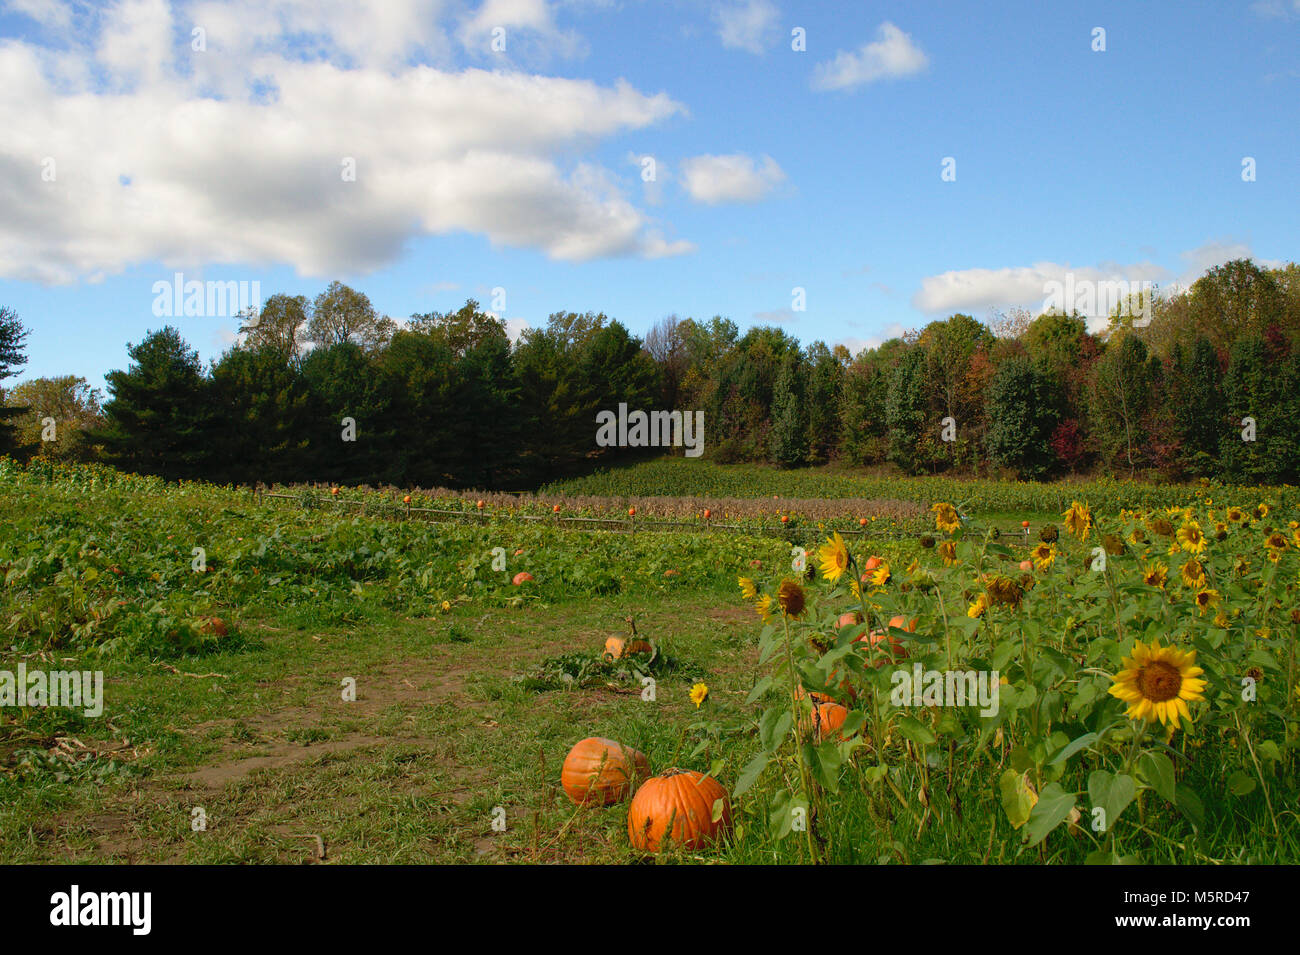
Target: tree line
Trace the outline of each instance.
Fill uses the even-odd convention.
[[[1296,483],[1300,470],[1300,267],[1263,268],[1248,259],[1213,268],[1184,292],[1116,306],[1106,328],[1093,333],[1082,316],[1058,312],[997,314],[987,323],[959,313],[852,355],[843,345],[802,344],[780,327],[759,326],[742,333],[730,319],[664,318],[642,340],[605,314],[559,312],[512,344],[503,323],[472,300],[455,312],[416,314],[403,323],[378,314],[364,294],[336,282],[315,298],[275,294],[244,321],[238,341],[206,368],[175,327],[163,327],[128,348],[129,366],[107,374],[108,400],[74,376],[29,381],[5,393],[0,418],[0,452],[103,460],[127,470],[228,483],[303,481],[523,489],[639,453],[596,445],[596,413],[616,409],[704,410],[706,458],[725,463],[753,461],[795,467],[837,462],[858,466],[892,465],[905,473],[1003,474],[1032,480],[1086,472],[1183,480],[1204,476],[1246,483]],[[0,309],[0,383],[22,364],[23,329],[13,312]],[[42,441],[41,423],[54,419],[59,439]],[[1150,323],[1133,321],[1143,304]]]

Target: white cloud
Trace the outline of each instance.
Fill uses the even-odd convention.
[[[741,154],[725,155],[703,155],[686,159],[681,164],[681,177],[687,191],[693,200],[709,204],[729,202],[752,202],[764,198],[785,178],[784,172],[770,156],[764,156],[761,168],[756,164],[754,158]]]
[[[792,308],[787,307],[779,309],[752,313],[755,320],[762,323],[781,324],[791,323],[797,321],[796,315]]]
[[[812,83],[813,89],[824,90],[847,89],[882,79],[909,76],[923,71],[928,65],[928,57],[912,40],[911,36],[888,21],[879,26],[876,40],[863,45],[855,52],[839,52],[832,60],[818,64],[815,68]]]
[[[741,0],[741,2],[720,5],[714,9],[713,18],[718,28],[719,36],[725,48],[740,49],[755,53],[763,53],[770,43],[779,14],[777,7],[769,0]]]
[[[1178,254],[1184,268],[1177,274],[1149,261],[1131,264],[1101,263],[1094,267],[1073,267],[1067,263],[1040,262],[1031,266],[951,271],[925,278],[912,300],[914,307],[929,313],[975,312],[987,309],[1025,307],[1036,313],[1046,309],[1055,282],[1079,290],[1088,282],[1096,289],[1089,299],[1097,306],[1093,309],[1079,308],[1094,329],[1106,326],[1105,293],[1117,283],[1125,283],[1132,290],[1143,287],[1142,282],[1157,285],[1166,293],[1186,289],[1210,269],[1233,259],[1252,257],[1249,244],[1228,240],[1215,240]]]
[[[506,319],[505,325],[508,338],[512,345],[517,344],[520,339],[531,327],[525,320],[519,319]]]
[[[894,323],[884,327],[880,336],[856,337],[848,337],[838,340],[835,344],[844,345],[854,357],[863,351],[877,348],[888,340],[901,337],[906,332],[902,324]]]
[[[524,55],[530,60],[547,60],[550,54],[574,56],[584,52],[584,46],[576,34],[559,30],[547,0],[484,0],[476,12],[463,16],[457,37],[466,50],[489,56],[499,55],[493,48],[494,31],[500,29],[505,43],[505,53],[512,55],[519,52],[522,41]]]
[[[557,260],[579,261],[606,256],[683,254],[690,243],[667,243],[601,168],[581,161],[582,151],[605,137],[651,127],[683,109],[666,94],[644,94],[623,81],[611,85],[515,72],[409,65],[418,44],[438,56],[441,31],[415,16],[442,6],[428,0],[388,1],[363,18],[334,0],[215,4],[170,8],[160,0],[128,0],[86,20],[78,12],[56,46],[9,40],[0,48],[0,277],[59,283],[99,278],[142,262],[161,261],[167,268],[207,264],[292,265],[303,275],[322,276],[370,271],[393,261],[413,236],[464,232],[484,236],[495,245],[536,249]],[[189,42],[171,42],[192,23],[205,24],[208,52],[191,52]],[[70,70],[67,56],[97,60],[102,77]],[[356,160],[355,182],[342,178],[344,158]],[[41,179],[45,157],[55,160],[55,181]]]

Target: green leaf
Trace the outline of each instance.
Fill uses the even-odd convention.
[[[1097,770],[1090,774],[1088,782],[1089,797],[1094,808],[1101,807],[1104,811],[1105,826],[1107,830],[1111,828],[1124,810],[1135,798],[1137,789],[1135,780],[1127,774],[1112,774],[1105,770]]]
[[[1184,784],[1176,786],[1175,797],[1175,805],[1193,824],[1197,828],[1202,828],[1204,821],[1204,806],[1198,795]]]
[[[1071,810],[1075,807],[1076,797],[1074,793],[1066,792],[1055,782],[1045,787],[1037,803],[1031,812],[1026,830],[1027,845],[1032,846],[1040,842],[1069,816]]]
[[[767,753],[760,753],[751,760],[744,768],[739,775],[733,794],[738,797],[748,791],[758,779],[769,764],[769,757]]]
[[[898,720],[898,727],[901,733],[910,740],[918,745],[926,746],[934,744],[937,739],[931,730],[914,718],[907,716],[900,716]]]
[[[1257,784],[1255,779],[1241,770],[1235,770],[1228,778],[1228,788],[1235,796],[1244,796],[1253,792]]]
[[[1098,733],[1089,732],[1075,739],[1059,750],[1049,759],[1048,764],[1053,765],[1067,760],[1073,755],[1099,739]]]
[[[1037,801],[1037,797],[1030,787],[1027,774],[1008,769],[1000,776],[999,785],[1002,805],[1012,826],[1017,829],[1026,824]]]
[[[1143,780],[1155,789],[1158,794],[1168,802],[1174,803],[1176,786],[1174,765],[1171,759],[1164,752],[1146,752],[1140,758],[1137,766],[1139,774]]]
[[[1266,759],[1275,762],[1281,762],[1283,758],[1282,753],[1277,743],[1272,740],[1265,740],[1255,745],[1258,753]]]
[[[751,705],[766,694],[771,687],[773,680],[771,675],[767,675],[758,680],[746,700],[746,705]]]

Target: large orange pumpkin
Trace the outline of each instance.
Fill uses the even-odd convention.
[[[633,783],[651,776],[647,757],[638,751],[606,738],[590,737],[575,744],[564,761],[561,773],[561,784],[569,798],[577,805],[609,805],[624,798]]]
[[[731,814],[728,794],[724,787],[714,779],[695,771],[673,768],[646,781],[633,798],[628,815],[628,834],[633,848],[654,853],[667,845],[690,849],[699,849],[728,830],[731,824]],[[714,822],[714,806],[721,801],[720,817]]]

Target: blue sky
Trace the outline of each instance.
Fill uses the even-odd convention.
[[[126,344],[171,320],[207,360],[229,346],[235,325],[229,316],[156,317],[153,286],[181,271],[187,279],[259,281],[261,291],[314,295],[335,277],[367,293],[380,311],[399,318],[505,292],[504,316],[516,330],[559,310],[604,311],[641,335],[664,315],[728,316],[742,327],[776,322],[803,341],[844,342],[855,350],[952,312],[1041,306],[1045,281],[1065,274],[1185,285],[1210,266],[1244,254],[1272,264],[1295,259],[1300,180],[1300,0],[1253,3],[870,3],[391,0],[359,16],[356,5],[320,0],[87,4],[0,1],[0,297],[32,331],[23,377],[76,373],[101,386],[104,372],[127,365]],[[357,160],[354,182],[338,173],[344,156]],[[792,29],[803,28],[807,50],[792,50]],[[1255,181],[1242,181],[1243,158],[1254,159]],[[493,27],[503,29],[506,51],[492,50]],[[794,288],[804,289],[807,310],[792,310]],[[642,180],[645,156],[655,159],[655,181]],[[940,177],[945,156],[955,161],[955,181]],[[1105,51],[1093,50],[1096,27],[1105,30]]]

